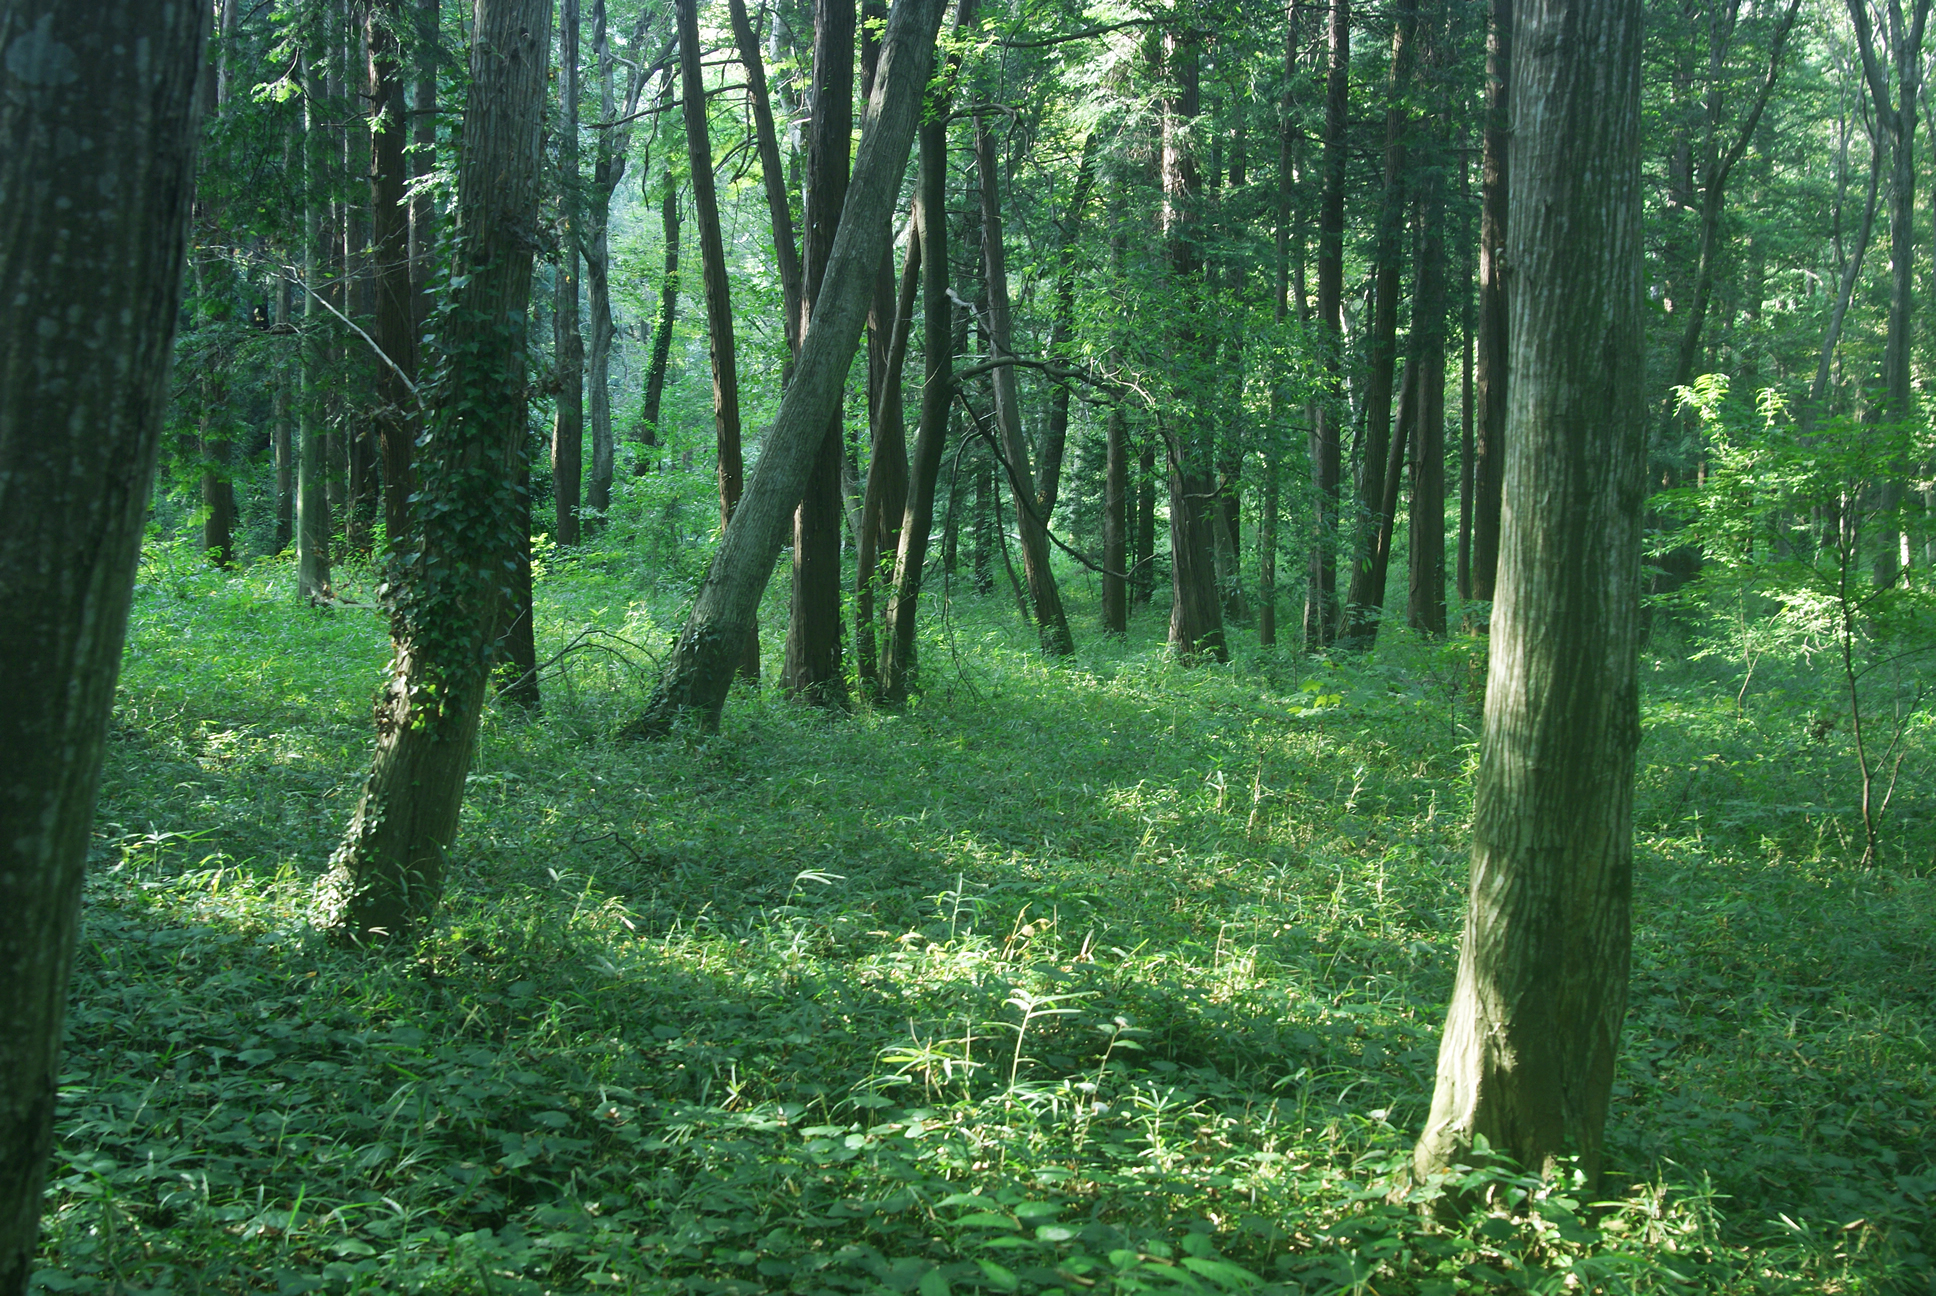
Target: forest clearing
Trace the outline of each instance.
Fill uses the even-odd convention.
[[[1930,0],[1426,0],[1127,4],[989,0],[0,0],[0,1109],[0,1294],[588,1292],[1920,1293],[1936,1288],[1936,484],[1922,119]]]

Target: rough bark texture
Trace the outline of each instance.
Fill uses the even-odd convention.
[[[795,513],[793,582],[781,683],[787,692],[819,706],[845,706],[847,697],[842,667],[841,556],[845,519],[842,473],[845,460],[841,404],[830,411],[819,451]],[[803,303],[808,313],[814,311],[844,214],[844,201],[849,180],[855,47],[855,0],[814,0],[813,82],[805,220],[806,237]],[[870,300],[879,261],[867,271]],[[885,232],[887,213],[878,218]]]
[[[744,488],[736,351],[730,290],[716,191],[698,34],[697,0],[676,0],[682,93],[695,216],[698,229],[708,327],[718,484],[722,529],[730,521]],[[759,678],[759,643],[756,628],[747,635],[740,664],[740,674],[756,682]]]
[[[1505,280],[1509,155],[1514,0],[1491,0],[1486,63],[1486,110],[1482,148],[1481,211],[1478,258],[1479,310],[1475,380],[1476,397],[1470,585],[1472,598],[1485,603],[1494,599],[1507,428],[1509,324]]]
[[[1037,510],[1037,500],[1027,441],[1023,433],[1015,366],[1005,365],[992,370],[996,430],[1006,478],[1012,495],[1030,605],[1044,653],[1064,657],[1075,650],[1052,566],[1045,519]],[[980,197],[983,276],[987,292],[988,341],[994,358],[1013,356],[1012,328],[1000,199],[1000,170],[986,116],[977,118],[975,148]]]
[[[418,466],[421,483],[415,547],[397,565],[391,676],[377,707],[377,747],[360,802],[321,886],[321,923],[340,937],[364,942],[414,937],[432,915],[443,883],[446,853],[455,834],[508,577],[517,564],[520,496],[516,483],[525,436],[526,390],[525,317],[530,299],[551,0],[476,0],[463,145],[459,161],[457,277],[461,279],[437,332],[445,340]]]
[[[1310,443],[1313,486],[1313,533],[1310,541],[1303,637],[1308,651],[1329,645],[1337,619],[1335,552],[1341,480],[1339,421],[1344,404],[1342,313],[1344,217],[1344,191],[1346,175],[1350,45],[1350,0],[1331,0],[1329,19],[1329,50],[1317,259],[1319,331],[1327,358],[1326,394],[1314,404]]]
[[[86,4],[0,0],[0,257],[0,528],[0,671],[8,682],[0,716],[0,1164],[0,1294],[24,1296],[35,1250],[46,1161],[51,1147],[62,1025],[75,950],[83,871],[142,528],[153,482],[180,290],[198,135],[196,94],[209,6],[136,0]]]
[[[1534,1171],[1552,1172],[1572,1154],[1590,1183],[1597,1180],[1625,1002],[1629,956],[1633,761],[1637,740],[1638,549],[1645,439],[1639,180],[1640,0],[1522,0],[1516,17],[1515,128],[1508,253],[1514,274],[1506,519],[1495,600],[1481,763],[1475,786],[1468,919],[1430,1114],[1414,1158],[1421,1175],[1468,1157],[1476,1137]]]
[[[942,6],[941,0],[901,0],[890,15],[845,207],[799,363],[753,473],[646,712],[627,731],[636,737],[663,734],[684,714],[715,728],[730,685],[738,647],[750,627],[831,417],[835,416],[869,304],[874,274],[889,234],[886,218],[894,203],[918,121]]]

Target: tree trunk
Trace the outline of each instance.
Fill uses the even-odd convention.
[[[1577,1155],[1590,1192],[1597,1182],[1626,997],[1629,951],[1633,761],[1639,734],[1637,690],[1638,558],[1645,447],[1639,88],[1643,21],[1640,0],[1521,0],[1517,14],[1511,223],[1513,392],[1505,491],[1512,504],[1502,538],[1480,768],[1475,782],[1469,911],[1430,1115],[1414,1156],[1421,1176],[1468,1158],[1476,1136],[1533,1172],[1557,1174],[1562,1156]]]
[[[526,437],[526,319],[532,279],[531,231],[536,221],[551,0],[477,0],[459,177],[455,287],[438,331],[445,355],[420,454],[416,544],[396,566],[391,677],[378,705],[376,750],[361,800],[321,887],[320,922],[341,938],[360,941],[405,940],[419,934],[434,912],[470,766],[499,613],[518,554],[516,478]]]
[[[24,1296],[33,1266],[47,1159],[52,1147],[63,1020],[76,948],[82,884],[103,752],[162,427],[200,133],[197,88],[208,24],[207,4],[157,5],[148,0],[52,5],[0,0],[0,46],[7,51],[0,111],[0,334],[0,583],[11,605],[0,623],[0,666],[8,687],[0,717],[0,1077],[0,1293]]]
[[[1338,423],[1345,402],[1342,309],[1344,222],[1350,59],[1349,36],[1351,0],[1330,0],[1329,45],[1317,264],[1318,278],[1318,324],[1327,367],[1325,395],[1315,403],[1310,440],[1313,486],[1313,532],[1309,552],[1304,638],[1307,651],[1317,651],[1330,644],[1337,621],[1335,555],[1339,522],[1341,459]]]
[[[295,370],[288,354],[279,357],[273,377],[272,437],[275,478],[275,524],[273,552],[279,555],[288,549],[294,538],[296,464],[296,446],[292,413]],[[278,276],[275,282],[275,300],[273,330],[277,335],[286,337],[292,334],[290,285],[285,277]],[[285,153],[286,166],[295,160]]]
[[[870,422],[874,429],[857,546],[857,572],[855,611],[858,678],[870,693],[879,682],[875,617],[877,583],[893,588],[893,567],[908,501],[910,466],[907,450],[902,382],[921,263],[921,237],[917,222],[910,224],[906,260],[892,308],[891,326],[878,380],[870,380]],[[879,301],[878,282],[874,308],[870,313],[869,333],[875,332]]]
[[[659,317],[647,374],[643,403],[641,436],[645,447],[656,447],[662,444],[659,429],[661,403],[669,362],[672,329],[675,321],[679,289],[679,247],[681,220],[678,192],[673,171],[668,165],[665,175],[662,202],[662,223],[664,238],[664,266]],[[639,466],[640,473],[649,470],[648,460],[642,459]]]
[[[1015,368],[1011,365],[992,369],[996,429],[1003,466],[1014,504],[1028,594],[1043,651],[1052,656],[1067,656],[1075,650],[1052,567],[1045,519],[1038,511],[1027,441],[1022,430]],[[987,313],[991,357],[1014,356],[1000,198],[1000,173],[986,116],[976,118],[975,150],[980,196],[983,275],[988,294]]]
[[[924,339],[924,379],[917,432],[909,463],[909,486],[898,538],[880,672],[882,699],[890,703],[905,703],[916,679],[916,620],[954,385],[952,367],[954,348],[953,305],[951,300],[947,216],[947,119],[953,98],[945,87],[930,103],[919,128],[919,164],[915,231],[920,251]],[[956,26],[972,21],[976,0],[960,0]],[[950,61],[950,74],[958,64],[958,56]]]
[[[1474,373],[1475,323],[1474,297],[1476,254],[1472,241],[1474,230],[1469,214],[1461,217],[1462,243],[1472,255],[1462,255],[1463,281],[1460,293],[1461,325],[1461,410],[1459,502],[1460,506],[1456,548],[1456,591],[1461,604],[1472,600],[1472,537],[1474,474],[1474,426],[1475,404]],[[1461,210],[1470,213],[1469,156],[1461,155]]]
[[[1487,92],[1482,147],[1481,206],[1478,260],[1479,308],[1475,381],[1476,394],[1470,595],[1478,603],[1494,600],[1507,429],[1509,330],[1504,251],[1508,232],[1507,209],[1515,0],[1491,0],[1486,63]]]
[[[755,138],[772,229],[776,260],[781,281],[785,314],[784,329],[791,356],[797,359],[805,317],[802,307],[803,283],[787,185],[776,136],[765,69],[757,40],[742,0],[729,0],[729,12],[739,56],[746,73],[755,127]]]
[[[412,389],[417,372],[417,306],[412,284],[405,147],[408,128],[403,73],[396,33],[407,17],[401,0],[387,0],[366,14],[370,127],[371,258],[375,292],[374,342],[390,362],[376,364],[377,424],[383,469],[383,509],[389,552],[400,553],[409,535],[409,499],[414,489],[411,457],[419,425],[416,394]]]
[[[792,591],[781,681],[784,691],[818,706],[845,707],[847,696],[842,667],[841,556],[845,518],[842,472],[845,459],[841,402],[836,402],[824,427],[821,444],[795,513]],[[816,305],[841,220],[849,177],[855,47],[855,0],[814,0],[813,84],[805,222],[806,238],[803,303],[810,316]],[[880,262],[868,268],[869,298]]]
[[[1213,386],[1214,346],[1206,340],[1202,314],[1207,309],[1201,241],[1202,184],[1190,135],[1200,107],[1199,67],[1200,47],[1195,35],[1165,36],[1168,75],[1176,88],[1176,99],[1164,105],[1162,120],[1162,225],[1176,322],[1171,354],[1173,427],[1168,438],[1172,591],[1168,646],[1186,662],[1206,654],[1218,661],[1227,660],[1221,599],[1214,558],[1216,515],[1214,424],[1203,406],[1203,394]]]
[[[434,304],[431,283],[436,235],[436,209],[428,180],[437,167],[437,79],[440,45],[440,0],[415,0],[417,50],[416,79],[413,90],[413,149],[409,161],[414,191],[409,207],[409,253],[411,282],[416,301],[413,307],[414,337],[420,338]]]
[[[918,120],[941,11],[941,0],[900,0],[890,15],[851,183],[799,363],[753,473],[646,712],[626,730],[632,737],[667,733],[681,714],[695,717],[703,728],[716,728],[743,636],[754,623],[758,604],[831,419],[836,415],[871,297],[873,277],[889,235],[887,217],[896,198]]]
[[[1085,137],[1074,190],[1064,219],[1059,224],[1061,261],[1056,278],[1055,303],[1047,349],[1048,360],[1066,365],[1072,362],[1068,352],[1074,329],[1076,261],[1083,217],[1093,190],[1099,135],[1093,130]],[[1067,382],[1055,382],[1050,389],[1050,409],[1038,463],[1041,469],[1037,489],[1037,511],[1046,526],[1051,522],[1058,499],[1069,422],[1071,389]]]
[[[328,487],[330,467],[324,406],[326,386],[326,349],[322,340],[324,323],[316,288],[327,259],[321,198],[327,176],[323,148],[325,130],[319,122],[320,94],[309,51],[297,60],[303,90],[304,114],[303,145],[305,199],[303,265],[303,323],[298,345],[299,367],[297,448],[296,535],[299,596],[313,603],[332,598],[330,548],[333,531]]]
[[[1441,636],[1446,632],[1444,475],[1446,280],[1444,171],[1449,159],[1444,149],[1444,121],[1442,108],[1425,143],[1427,154],[1418,176],[1419,257],[1410,343],[1418,372],[1417,411],[1411,454],[1411,506],[1409,522],[1409,576],[1408,625],[1426,635]],[[1443,11],[1427,27],[1425,56],[1433,85],[1442,85]]]
[[[685,125],[695,214],[698,229],[709,334],[718,482],[722,529],[729,524],[744,487],[735,338],[722,228],[718,210],[700,50],[696,0],[675,0]],[[738,667],[742,677],[759,681],[759,642],[756,626],[749,631]]]
[[[1130,572],[1132,593],[1136,603],[1147,605],[1153,599],[1155,548],[1155,494],[1156,466],[1154,446],[1147,438],[1139,451],[1134,510],[1134,563]]]
[[[530,504],[530,448],[528,436],[519,438],[514,457],[511,529],[514,542],[513,564],[489,650],[494,660],[492,675],[498,701],[532,715],[542,710],[535,637],[535,604],[532,565],[532,516]],[[528,407],[519,415],[521,427],[529,421]]]
[[[555,511],[555,541],[564,546],[576,545],[580,539],[580,510],[583,473],[584,391],[585,348],[580,326],[579,259],[581,235],[579,189],[580,6],[578,0],[559,0],[559,75],[560,117],[558,139],[559,198],[560,202],[559,258],[554,285],[553,312],[555,381],[557,385],[550,447]]]
[[[1126,634],[1129,608],[1129,566],[1132,561],[1129,534],[1132,525],[1127,412],[1120,400],[1112,404],[1104,426],[1106,439],[1102,533],[1103,563],[1101,598],[1101,624],[1106,633]],[[1114,188],[1110,209],[1109,267],[1111,284],[1123,284],[1127,236],[1124,228],[1123,187],[1119,182]],[[1121,347],[1112,345],[1112,361],[1120,365]]]

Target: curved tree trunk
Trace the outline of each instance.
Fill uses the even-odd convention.
[[[321,923],[339,937],[361,942],[408,939],[418,934],[434,913],[470,767],[498,621],[519,549],[517,476],[525,435],[527,366],[525,326],[532,280],[531,231],[536,221],[551,0],[477,0],[463,144],[459,162],[457,286],[438,330],[445,351],[420,456],[417,543],[397,567],[391,675],[377,708],[377,747],[359,805],[321,885]]]
[[[1436,1093],[1414,1160],[1421,1176],[1468,1158],[1478,1136],[1525,1168],[1550,1175],[1572,1154],[1590,1186],[1597,1180],[1628,986],[1633,762],[1639,735],[1637,690],[1638,568],[1645,430],[1639,144],[1640,0],[1522,0],[1517,13],[1511,226],[1513,386],[1505,492],[1512,504],[1502,539],[1480,769],[1475,783],[1469,908],[1457,977],[1439,1056]]]
[[[199,132],[196,91],[210,8],[206,4],[0,2],[0,140],[0,366],[0,582],[10,604],[0,623],[0,666],[8,698],[0,710],[0,1076],[0,1293],[26,1293],[35,1252],[46,1162],[52,1146],[62,1027],[76,946],[83,873],[143,525],[151,494],[181,290]]]

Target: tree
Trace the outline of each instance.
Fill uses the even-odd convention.
[[[0,250],[0,500],[0,580],[11,606],[0,624],[0,665],[9,689],[0,720],[0,1044],[0,1296],[24,1296],[35,1249],[46,1160],[51,1149],[62,1026],[77,941],[82,877],[142,531],[154,476],[182,278],[198,131],[197,83],[207,32],[209,6],[129,0],[0,2]]]
[[[1486,56],[1486,88],[1481,170],[1481,208],[1478,252],[1479,303],[1476,345],[1472,507],[1469,567],[1470,598],[1490,603],[1495,591],[1507,414],[1509,322],[1506,297],[1504,251],[1507,229],[1513,16],[1514,0],[1490,0]]]
[[[1645,432],[1639,185],[1640,0],[1521,0],[1516,17],[1512,95],[1516,122],[1509,219],[1513,397],[1507,429],[1506,511],[1495,600],[1481,763],[1475,785],[1468,917],[1429,1118],[1414,1155],[1421,1176],[1469,1156],[1479,1139],[1530,1169],[1551,1173],[1571,1154],[1590,1183],[1597,1180],[1626,995],[1629,946],[1633,761],[1638,738],[1638,547]]]
[[[583,461],[585,350],[579,319],[580,245],[583,236],[579,176],[580,14],[579,0],[559,0],[559,113],[557,162],[559,185],[559,257],[554,286],[553,317],[556,397],[550,450],[555,508],[555,539],[562,545],[576,545],[580,539],[580,514]]]
[[[398,942],[416,935],[432,915],[441,891],[447,850],[454,839],[502,609],[518,557],[521,496],[517,484],[525,435],[527,388],[526,314],[529,307],[551,0],[477,0],[459,174],[457,243],[449,298],[436,329],[440,342],[426,431],[419,446],[416,529],[390,588],[393,651],[389,680],[377,704],[377,746],[361,799],[321,886],[321,924],[342,939]]]
[[[837,411],[889,234],[886,217],[897,195],[918,120],[941,11],[941,0],[899,0],[890,14],[847,199],[798,365],[755,469],[646,710],[626,731],[637,737],[665,734],[682,714],[696,717],[703,726],[715,728],[730,685],[740,645],[754,621],[759,601],[831,419]]]
[[[418,427],[414,381],[417,372],[416,311],[411,281],[405,147],[407,128],[399,35],[406,16],[399,0],[383,0],[367,13],[368,80],[372,163],[369,175],[372,220],[371,255],[375,293],[375,342],[387,359],[376,367],[378,406],[377,421],[382,455],[384,516],[388,543],[393,553],[406,542],[409,528],[408,500],[412,491],[412,450]]]
[[[1351,0],[1331,0],[1328,30],[1329,55],[1326,84],[1317,265],[1318,322],[1326,352],[1327,378],[1325,394],[1315,403],[1309,442],[1312,465],[1313,506],[1303,638],[1308,651],[1320,649],[1332,642],[1337,618],[1335,548],[1341,480],[1341,450],[1337,426],[1343,399],[1343,314],[1344,200],[1348,126]]]

